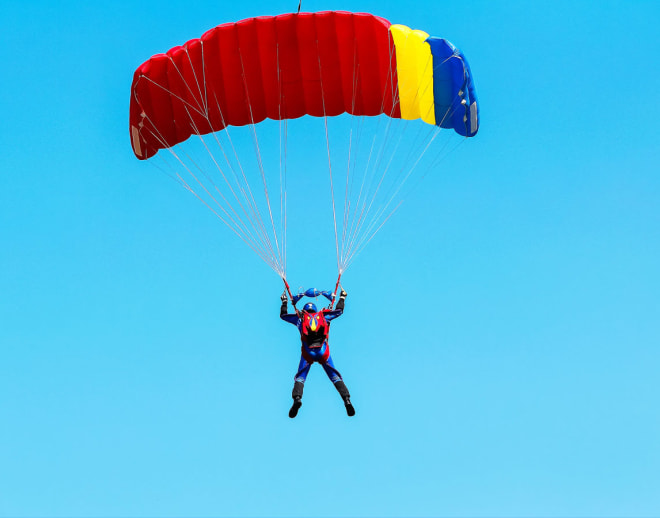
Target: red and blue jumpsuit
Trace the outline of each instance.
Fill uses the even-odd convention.
[[[342,377],[335,367],[331,357],[328,342],[328,338],[330,322],[341,315],[343,312],[345,300],[340,298],[334,310],[327,309],[323,309],[315,313],[311,314],[312,318],[320,316],[325,322],[325,336],[318,336],[306,337],[303,331],[303,318],[297,314],[287,314],[287,301],[283,302],[281,307],[280,318],[296,326],[301,336],[301,357],[298,370],[295,376],[295,382],[304,383],[312,363],[317,362],[321,364],[330,380],[335,384],[342,381]]]

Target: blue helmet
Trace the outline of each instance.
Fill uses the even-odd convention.
[[[314,303],[308,303],[303,307],[303,311],[309,313],[313,313],[317,312],[317,309]]]

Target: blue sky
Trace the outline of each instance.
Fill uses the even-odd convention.
[[[128,99],[133,70],[150,56],[198,36],[215,25],[252,16],[294,11],[298,2],[33,2],[0,4],[2,143],[0,214],[0,517],[152,516],[508,516],[660,516],[659,324],[660,320],[660,188],[658,132],[660,74],[657,2],[303,2],[303,10],[362,10],[452,40],[470,59],[481,106],[482,126],[477,137],[460,145],[407,201],[345,274],[346,313],[333,324],[332,354],[353,395],[358,416],[348,419],[338,396],[317,365],[312,369],[298,419],[286,417],[299,350],[295,330],[278,319],[281,280],[199,202],[155,169],[134,159],[128,136]],[[288,273],[292,284],[330,288],[336,276],[333,235],[327,234],[328,249],[305,247],[304,219],[327,213],[327,206],[313,200],[292,212]]]

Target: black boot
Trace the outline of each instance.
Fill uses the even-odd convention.
[[[302,402],[300,397],[295,397],[294,400],[293,404],[289,411],[289,417],[294,419],[297,415],[299,409],[302,405]]]
[[[348,416],[355,416],[355,410],[350,400],[350,394],[346,386],[343,381],[339,381],[334,384],[337,390],[341,396],[344,402]]]
[[[303,393],[304,384],[300,382],[296,381],[292,392],[293,401],[293,405],[289,411],[289,417],[294,418],[296,417],[299,409],[302,405],[302,401],[301,401]]]

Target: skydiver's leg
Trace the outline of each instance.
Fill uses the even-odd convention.
[[[329,355],[327,359],[322,365],[327,375],[332,382],[342,398],[344,402],[348,416],[355,416],[355,410],[350,400],[350,394],[340,374],[335,367],[331,357]]]
[[[293,390],[292,392],[293,404],[289,412],[289,418],[295,418],[299,409],[302,405],[302,398],[305,381],[311,365],[302,355],[295,378]]]
[[[342,381],[342,377],[335,367],[332,359],[329,354],[327,360],[321,364],[327,375],[330,380],[335,384],[338,382]]]
[[[304,385],[303,382],[295,381],[293,390],[292,392],[293,402],[292,406],[289,411],[289,418],[296,418],[299,409],[302,405],[302,397]]]

